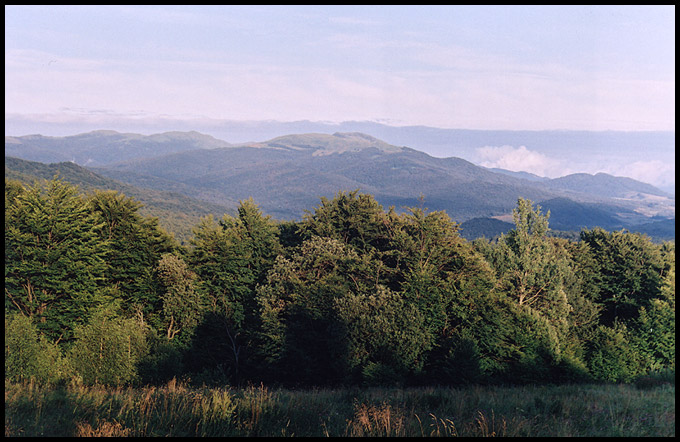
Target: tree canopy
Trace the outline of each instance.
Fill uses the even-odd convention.
[[[279,222],[263,214],[253,199],[241,200],[235,216],[205,217],[195,227],[191,243],[181,246],[159,226],[158,219],[141,215],[139,202],[112,190],[84,195],[75,187],[56,178],[30,187],[5,180],[5,335],[6,379],[51,381],[74,375],[84,382],[116,385],[165,382],[176,376],[198,383],[243,383],[262,382],[298,386],[575,382],[580,380],[627,381],[645,373],[675,368],[675,243],[654,244],[644,235],[595,229],[582,231],[579,238],[557,238],[550,235],[549,214],[522,197],[513,212],[515,227],[494,241],[482,239],[469,242],[459,235],[459,226],[444,212],[414,206],[399,213],[392,207],[385,210],[372,196],[353,191],[326,198],[300,221]]]

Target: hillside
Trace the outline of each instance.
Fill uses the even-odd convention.
[[[71,161],[84,166],[99,166],[116,162],[140,158],[150,158],[171,153],[195,149],[206,149],[230,146],[228,143],[197,132],[168,132],[149,136],[105,130],[100,130],[77,135],[64,137],[51,137],[39,135],[30,135],[19,137],[5,137],[5,155],[39,162],[50,163]]]
[[[192,228],[197,225],[201,217],[212,214],[218,219],[225,213],[234,214],[235,203],[225,206],[197,200],[191,198],[179,193],[141,188],[120,182],[97,174],[76,164],[69,162],[46,164],[19,159],[5,156],[5,178],[17,180],[25,184],[32,184],[37,181],[45,179],[50,180],[56,175],[72,184],[77,185],[82,192],[87,193],[97,190],[115,190],[135,199],[143,204],[140,213],[147,216],[153,216],[159,218],[160,225],[168,231],[173,233],[178,240],[185,243],[193,236]]]
[[[485,169],[457,157],[437,158],[408,147],[393,145],[364,133],[310,133],[279,136],[267,141],[232,144],[193,132],[186,133],[172,132],[149,136],[101,131],[71,137],[6,137],[6,151],[43,158],[47,162],[57,153],[86,152],[96,156],[99,166],[90,161],[89,169],[99,175],[141,188],[175,192],[197,200],[233,208],[238,200],[252,197],[265,213],[282,220],[300,219],[304,213],[317,205],[321,197],[332,197],[339,191],[359,190],[373,195],[385,207],[394,206],[398,210],[422,204],[430,210],[445,210],[455,221],[462,222],[476,218],[498,218],[506,221],[520,196],[552,207],[552,221],[563,230],[577,230],[581,227],[599,225],[609,228],[629,227],[675,216],[675,200],[650,185],[629,179],[602,174],[594,175],[580,174],[554,179],[544,179],[526,174]],[[129,154],[116,156],[111,153],[126,150]]]
[[[155,189],[165,185],[162,180],[171,180],[187,186],[187,194],[200,199],[205,191],[220,192],[226,198],[235,200],[253,197],[268,214],[281,219],[296,219],[301,217],[305,210],[318,204],[320,196],[331,197],[338,191],[359,189],[363,192],[373,194],[380,203],[387,207],[393,205],[398,209],[419,204],[419,197],[424,194],[426,206],[432,210],[444,210],[457,220],[506,213],[513,208],[519,196],[540,200],[558,195],[520,180],[488,171],[459,158],[438,159],[406,147],[390,146],[366,135],[350,134],[307,134],[279,137],[269,141],[208,150],[187,151],[151,159],[122,162],[93,170],[103,175],[126,180],[137,185],[144,182]],[[154,185],[153,179],[160,179]]]
[[[512,223],[507,222],[492,218],[474,218],[460,224],[460,235],[468,240],[473,240],[477,238],[484,237],[490,240],[495,238],[502,234],[505,234],[516,226]]]
[[[621,177],[617,177],[604,173],[598,173],[594,175],[582,173],[577,173],[558,178],[552,179],[546,182],[546,187],[577,192],[593,195],[611,197],[625,198],[635,194],[645,194],[666,197],[669,195],[649,184],[643,183],[629,178]]]

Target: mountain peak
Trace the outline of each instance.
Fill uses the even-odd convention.
[[[345,133],[337,132],[331,135],[319,133],[298,134],[281,136],[265,142],[253,143],[245,144],[249,147],[257,147],[301,151],[310,151],[315,156],[329,155],[338,153],[355,152],[373,148],[385,153],[393,153],[401,151],[401,147],[391,145],[383,141],[366,134],[357,132],[349,132]]]

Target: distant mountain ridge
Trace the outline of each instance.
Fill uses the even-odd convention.
[[[616,197],[626,197],[633,193],[641,193],[658,196],[669,196],[668,194],[655,187],[650,184],[645,183],[625,177],[617,177],[604,173],[598,173],[594,175],[583,173],[576,173],[562,177],[549,180],[546,184],[548,187],[601,196]]]
[[[115,162],[141,158],[150,158],[166,154],[196,149],[210,149],[231,146],[227,142],[194,131],[190,132],[167,132],[148,136],[130,133],[121,133],[109,130],[100,130],[81,134],[64,137],[51,137],[40,135],[30,135],[18,137],[5,136],[5,155],[40,162],[58,162],[71,161],[84,166],[101,166]]]
[[[538,202],[559,202],[553,213],[553,220],[568,219],[566,212],[581,212],[580,220],[573,217],[566,227],[606,221],[607,225],[633,226],[649,222],[655,215],[663,219],[674,217],[674,199],[650,185],[633,180],[604,174],[593,175],[581,174],[554,179],[541,180],[515,173],[500,173],[480,167],[460,158],[437,158],[405,146],[397,147],[367,134],[352,132],[294,134],[276,137],[268,141],[233,144],[194,132],[170,132],[148,136],[102,131],[69,137],[6,137],[6,155],[41,157],[38,161],[51,162],[54,155],[88,155],[91,160],[88,166],[93,172],[136,186],[159,190],[170,190],[201,200],[224,206],[252,196],[266,213],[280,219],[297,219],[317,205],[321,196],[331,197],[341,190],[359,190],[373,195],[384,207],[420,206],[420,195],[425,197],[424,204],[431,210],[445,210],[455,220],[461,222],[475,218],[508,217],[519,196]]]

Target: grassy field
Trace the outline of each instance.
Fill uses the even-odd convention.
[[[5,436],[414,436],[675,436],[675,383],[616,385],[541,386],[445,388],[312,390],[281,390],[264,387],[232,388],[191,388],[172,381],[164,387],[112,388],[79,386],[45,387],[30,383],[17,384],[5,381]]]

